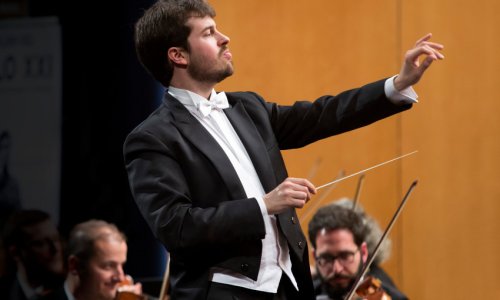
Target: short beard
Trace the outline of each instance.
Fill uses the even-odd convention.
[[[195,60],[188,65],[187,70],[188,74],[194,79],[200,82],[218,83],[228,77],[232,75],[234,71],[233,68],[232,61],[230,62],[222,69],[211,70],[209,65],[208,67],[204,61],[199,61]],[[225,49],[224,47],[221,51],[221,56]]]
[[[331,278],[324,278],[320,272],[318,272],[318,275],[321,280],[324,291],[326,292],[330,299],[335,300],[343,300],[350,291],[357,278],[361,272],[363,268],[363,264],[361,262],[355,275],[351,276],[335,275]],[[349,284],[345,287],[334,286],[328,281],[335,278],[349,278],[350,280]]]

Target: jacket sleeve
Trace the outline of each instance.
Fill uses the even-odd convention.
[[[290,149],[302,147],[318,140],[365,126],[411,108],[412,104],[397,105],[392,103],[386,96],[384,90],[384,79],[357,88],[345,91],[337,95],[325,95],[313,101],[297,101],[293,105],[287,106],[264,101],[272,128],[281,149]]]

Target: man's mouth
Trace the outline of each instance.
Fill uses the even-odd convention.
[[[229,60],[233,59],[232,58],[232,53],[228,50],[224,50],[222,54],[223,57]]]
[[[348,276],[333,276],[333,277],[329,279],[329,282],[334,285],[339,286],[345,286],[351,282],[352,280],[352,278]]]

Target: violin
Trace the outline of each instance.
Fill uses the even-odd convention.
[[[372,276],[367,276],[359,285],[356,291],[356,295],[363,299],[370,300],[389,300],[393,299],[382,289],[382,284],[380,280]]]
[[[145,300],[152,299],[165,300],[169,300],[170,296],[168,295],[167,291],[169,287],[170,263],[170,253],[167,253],[167,262],[160,293],[159,298],[155,298],[143,293],[142,292],[142,288],[140,294],[137,294],[131,291],[130,286],[133,290],[137,291],[137,287],[134,287],[132,278],[130,276],[126,276],[124,280],[118,284],[117,292],[114,300]]]
[[[148,300],[149,296],[142,294],[142,289],[133,284],[133,282],[130,276],[126,276],[125,279],[118,284],[118,288],[114,300]],[[139,291],[139,294],[135,292]]]
[[[145,295],[139,295],[132,292],[126,291],[118,291],[115,297],[115,300],[148,300],[148,297]]]

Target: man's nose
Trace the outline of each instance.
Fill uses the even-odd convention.
[[[117,282],[121,282],[125,283],[127,280],[127,278],[126,278],[122,267],[117,267],[114,271],[113,277]]]
[[[344,267],[340,262],[339,264],[338,260],[334,260],[332,264],[332,269],[334,273],[335,274],[339,274],[344,268]]]
[[[219,45],[225,45],[229,43],[230,42],[230,38],[222,33],[218,31],[217,32],[217,33],[219,37],[218,41]]]

